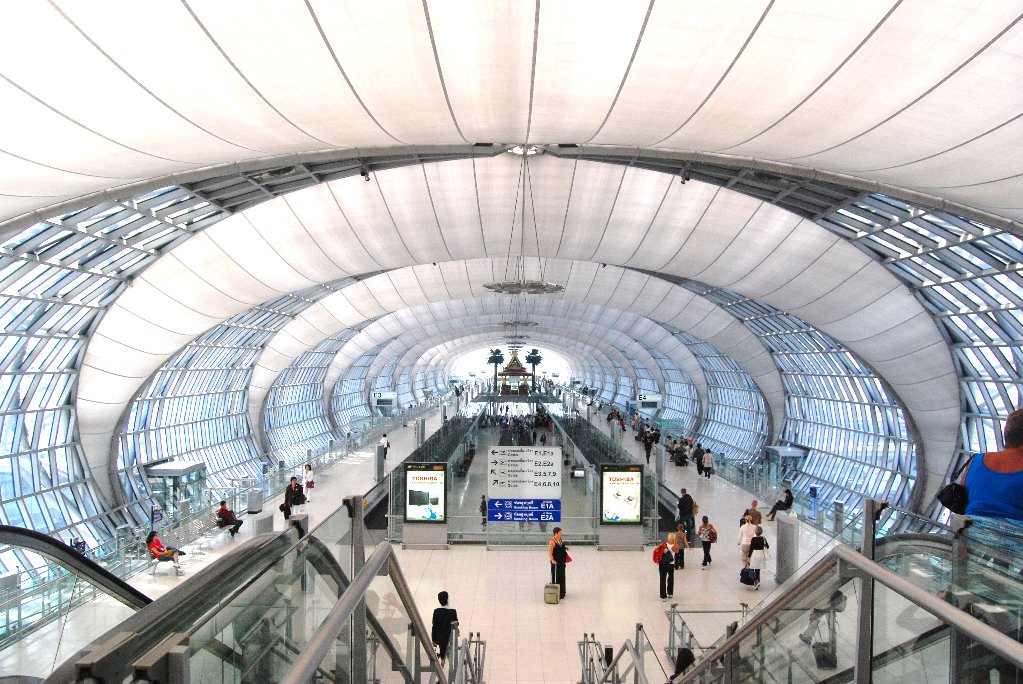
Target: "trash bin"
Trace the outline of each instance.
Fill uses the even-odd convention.
[[[247,497],[247,510],[249,514],[258,513],[262,511],[263,498],[263,494],[261,490],[257,488],[253,488],[249,490]]]

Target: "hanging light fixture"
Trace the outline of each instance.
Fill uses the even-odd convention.
[[[529,295],[555,294],[564,290],[564,286],[546,281],[544,277],[545,269],[544,262],[540,256],[538,232],[536,225],[535,208],[532,197],[528,160],[530,156],[541,153],[543,148],[523,144],[508,151],[522,156],[522,161],[515,203],[509,240],[509,252],[506,265],[506,276],[513,276],[501,281],[483,284],[485,288],[498,294],[515,295],[531,294]],[[529,204],[536,241],[539,279],[527,279],[525,273],[525,243],[527,198]],[[516,221],[519,217],[520,239],[520,250],[517,256],[511,255]],[[521,148],[519,152],[515,152],[515,148]]]

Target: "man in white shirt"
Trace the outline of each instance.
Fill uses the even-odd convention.
[[[384,458],[387,458],[388,451],[390,447],[390,444],[387,438],[387,434],[385,432],[379,442],[379,446],[383,447],[384,451]]]

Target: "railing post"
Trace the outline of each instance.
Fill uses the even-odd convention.
[[[724,684],[739,684],[735,676],[735,648],[731,648],[725,655],[725,661]],[[738,628],[738,622],[731,622],[726,629],[726,640],[734,636]]]
[[[364,597],[359,602],[353,614],[352,621],[352,634],[351,638],[352,650],[351,671],[352,681],[367,681],[366,634],[366,606]],[[351,519],[352,531],[352,557],[353,561],[352,576],[353,578],[365,564],[365,559],[363,511],[363,498],[360,494],[342,499]]]
[[[872,579],[860,573],[860,589],[858,597],[857,636],[857,654],[855,662],[854,681],[858,684],[870,684],[872,679],[873,641],[873,592],[874,584]],[[870,560],[874,559],[876,528],[876,518],[882,508],[882,502],[865,496],[863,503],[863,515],[861,553]]]

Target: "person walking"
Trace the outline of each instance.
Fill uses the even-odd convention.
[[[687,537],[691,536],[695,525],[695,516],[693,509],[695,503],[693,497],[688,493],[686,488],[681,488],[679,499],[677,503],[678,518],[678,522],[684,526]]]
[[[384,453],[384,458],[386,459],[388,455],[388,451],[391,445],[390,444],[386,433],[384,433],[381,438],[379,442],[379,446],[383,447]]]
[[[754,579],[753,590],[759,589],[761,581],[761,569],[765,567],[768,560],[767,551],[770,547],[766,539],[763,535],[763,528],[758,525],[755,528],[755,535],[751,540],[750,545],[749,566],[754,574]]]
[[[458,621],[457,610],[448,607],[449,594],[445,591],[440,591],[437,597],[441,607],[436,608],[433,613],[431,631],[431,639],[433,644],[438,650],[438,654],[441,665],[444,665],[451,636],[452,624]]]
[[[653,441],[651,433],[645,433],[643,436],[643,446],[645,454],[646,460],[646,464],[649,465],[650,463],[650,459],[653,446]]]
[[[743,513],[744,517],[749,516],[751,522],[755,525],[762,525],[762,515],[758,508],[758,500],[752,500],[750,507]]]
[[[697,535],[701,541],[703,549],[703,559],[702,566],[704,570],[712,562],[711,553],[711,546],[717,539],[717,532],[713,525],[710,524],[708,516],[703,516],[701,525],[697,530]]]
[[[486,526],[487,524],[487,508],[488,508],[486,495],[481,495],[481,500],[479,508],[480,513],[482,518],[481,525]]]
[[[702,457],[703,473],[708,480],[713,473],[714,461],[714,453],[710,450],[706,450]]]
[[[700,443],[696,443],[695,447],[691,454],[693,460],[696,466],[698,476],[703,475],[703,457],[705,453]]]
[[[659,594],[661,601],[665,601],[669,598],[673,598],[674,584],[675,557],[672,548],[676,543],[676,534],[670,533],[667,538],[667,542],[662,542],[655,551],[661,551],[657,558],[659,578]]]
[[[737,545],[741,547],[742,560],[744,565],[748,564],[749,559],[750,547],[751,541],[756,534],[757,526],[751,522],[750,516],[747,515],[743,517],[743,524],[739,529],[739,533]]]
[[[685,550],[692,548],[683,524],[678,522],[676,534],[676,545],[672,552],[675,554],[675,570],[685,569]]]
[[[559,595],[560,599],[564,599],[566,595],[566,575],[565,570],[569,557],[567,551],[567,547],[564,542],[561,527],[555,527],[553,531],[553,535],[548,544],[548,557],[551,569],[551,583],[560,585]]]

